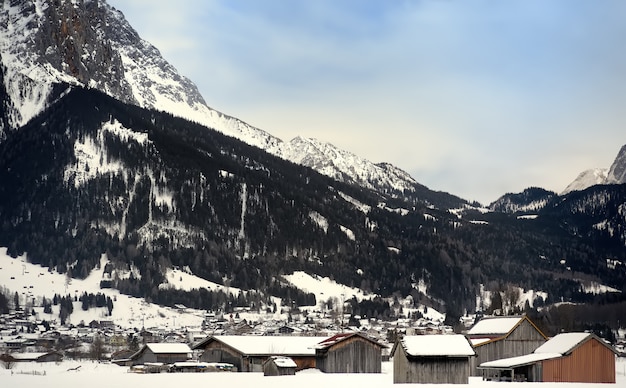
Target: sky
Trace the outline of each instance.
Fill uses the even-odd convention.
[[[299,135],[328,142],[374,162],[389,162],[409,172],[417,181],[431,188],[488,204],[504,194],[536,186],[560,192],[584,170],[609,167],[626,141],[626,49],[626,2],[619,0],[594,1],[590,0],[408,0],[388,1],[366,0],[263,0],[108,0],[111,5],[121,10],[140,36],[156,46],[170,63],[198,86],[208,105],[287,141]]]

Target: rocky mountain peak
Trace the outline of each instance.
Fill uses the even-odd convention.
[[[609,169],[607,176],[607,183],[615,183],[617,184],[626,183],[626,144],[620,150],[615,160]]]

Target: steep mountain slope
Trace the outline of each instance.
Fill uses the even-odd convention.
[[[620,150],[616,158],[611,166],[608,171],[606,183],[613,184],[619,184],[626,183],[626,144]]]
[[[5,67],[4,83],[7,99],[0,129],[0,142],[7,132],[24,124],[57,97],[52,91],[55,84],[64,83],[97,89],[121,101],[152,109],[162,110],[218,130],[293,162],[301,162],[335,179],[359,184],[366,188],[379,190],[383,194],[401,195],[414,201],[429,201],[439,207],[453,198],[455,207],[464,204],[463,200],[445,194],[443,203],[406,173],[388,165],[383,169],[378,165],[322,142],[298,138],[286,143],[264,131],[208,107],[193,82],[179,74],[160,54],[154,46],[140,38],[121,13],[102,0],[82,1],[66,0],[52,3],[42,0],[26,0],[18,2],[5,1],[0,13],[0,56]],[[430,199],[424,199],[421,194],[426,194]]]
[[[319,141],[297,138],[288,143],[208,108],[193,85],[162,59],[155,48],[141,40],[119,13],[100,0],[47,2],[42,0],[5,1],[0,12],[2,135],[0,144],[0,247],[7,247],[10,255],[27,254],[29,260],[70,276],[83,277],[100,264],[104,253],[112,268],[103,286],[165,304],[180,303],[199,308],[223,308],[226,301],[207,288],[188,292],[159,288],[171,268],[180,267],[222,286],[245,289],[237,303],[248,305],[255,298],[277,295],[300,304],[313,302],[310,295],[287,285],[280,276],[296,271],[331,277],[340,283],[385,296],[408,295],[436,306],[453,317],[476,307],[476,295],[485,283],[491,290],[509,284],[547,292],[551,300],[581,301],[580,278],[620,289],[626,280],[625,185],[596,186],[562,196],[540,189],[529,189],[520,195],[509,194],[492,205],[490,211],[479,209],[450,194],[433,192],[393,165],[373,163]]]
[[[597,184],[621,184],[626,183],[626,145],[624,145],[619,152],[609,169],[593,169],[582,172],[573,182],[569,184],[561,194],[566,194],[572,191],[583,190]]]
[[[579,174],[576,179],[565,188],[560,194],[563,195],[573,191],[578,191],[583,190],[594,185],[601,184],[605,184],[607,181],[607,169],[601,169],[598,168],[594,169],[587,170]]]
[[[12,256],[27,253],[30,261],[81,278],[98,265],[104,253],[119,273],[134,273],[133,277],[114,277],[106,284],[130,294],[167,304],[180,303],[199,308],[217,307],[218,299],[205,295],[157,288],[170,267],[178,266],[210,281],[268,295],[278,295],[301,304],[311,303],[310,297],[280,281],[280,275],[298,271],[328,276],[341,283],[385,296],[395,292],[427,301],[454,316],[473,306],[480,284],[511,282],[528,289],[542,289],[554,297],[566,295],[576,282],[560,262],[565,259],[568,268],[595,281],[616,287],[623,283],[626,266],[613,262],[610,270],[605,259],[624,257],[623,208],[626,196],[623,186],[607,186],[604,193],[590,192],[586,198],[572,197],[543,209],[536,220],[525,220],[500,213],[455,214],[428,206],[399,207],[390,202],[381,202],[378,193],[329,179],[311,169],[291,163],[202,126],[162,113],[127,105],[98,92],[74,87],[54,104],[0,144],[0,246],[6,246]],[[427,289],[430,300],[417,289]],[[612,215],[604,225],[605,214]]]

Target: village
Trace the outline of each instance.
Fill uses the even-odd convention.
[[[290,316],[287,320],[268,320],[253,322],[243,318],[244,313],[224,314],[206,312],[200,327],[162,327],[122,328],[108,320],[94,320],[75,326],[61,326],[53,322],[38,321],[31,315],[13,311],[0,317],[0,358],[3,368],[12,369],[24,363],[57,363],[67,360],[93,360],[117,365],[133,373],[148,374],[166,372],[259,372],[266,376],[294,375],[306,370],[317,370],[323,373],[356,373],[379,374],[384,363],[392,364],[393,383],[468,384],[470,378],[481,378],[486,381],[616,383],[616,359],[621,356],[622,342],[615,347],[592,333],[561,333],[549,339],[526,315],[510,316],[486,316],[476,320],[467,319],[460,334],[436,320],[421,318],[416,320],[402,319],[391,322],[363,319],[348,314],[317,319]]]

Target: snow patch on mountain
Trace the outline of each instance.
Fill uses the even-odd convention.
[[[346,300],[355,297],[358,301],[371,299],[377,296],[376,294],[369,294],[365,293],[360,289],[340,284],[333,280],[327,277],[322,277],[318,275],[311,275],[301,271],[296,271],[292,274],[288,275],[283,275],[283,278],[296,287],[306,292],[315,294],[316,300],[320,303],[332,298]]]
[[[229,287],[206,280],[193,274],[189,268],[168,268],[165,275],[166,282],[160,284],[159,289],[174,289],[188,291],[196,289],[202,289],[204,288],[214,292],[217,291],[221,291],[227,294],[237,296],[241,290],[241,289],[233,287]]]
[[[295,163],[310,167],[323,174],[341,182],[354,183],[366,188],[392,195],[407,192],[414,192],[417,182],[407,173],[389,164],[384,163],[375,164],[348,151],[342,150],[329,143],[310,138],[297,137],[284,145],[283,149],[274,151],[275,154]]]
[[[126,128],[115,119],[111,122],[105,122],[98,131],[96,137],[86,136],[81,139],[77,139],[74,144],[74,154],[76,161],[72,164],[67,166],[64,172],[64,181],[68,184],[72,184],[77,188],[83,186],[89,181],[100,176],[108,174],[121,174],[125,172],[125,166],[121,161],[110,158],[111,153],[106,150],[105,136],[111,134],[117,137],[126,143],[133,142],[143,145],[149,142],[147,134],[136,132]]]
[[[309,216],[313,222],[314,222],[326,233],[328,230],[329,223],[326,217],[322,216],[322,215],[315,211],[310,211]]]

